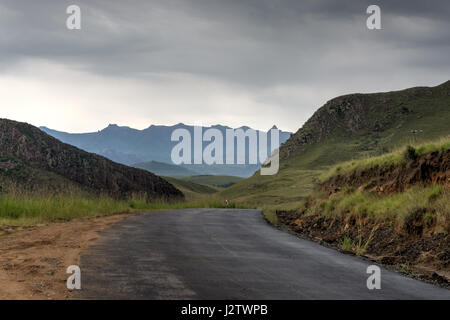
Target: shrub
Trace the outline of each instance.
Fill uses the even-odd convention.
[[[405,151],[404,156],[406,160],[416,160],[418,156],[418,154],[416,150],[413,146],[409,145],[408,145]]]

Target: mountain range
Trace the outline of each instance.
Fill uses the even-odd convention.
[[[39,127],[42,131],[62,141],[87,151],[101,155],[113,161],[127,165],[131,165],[150,170],[156,174],[169,176],[188,175],[190,170],[195,174],[220,175],[231,175],[245,177],[251,176],[260,166],[256,164],[229,165],[186,164],[182,165],[186,170],[174,167],[171,158],[171,151],[178,142],[171,140],[172,132],[177,129],[186,129],[194,136],[194,127],[180,123],[173,126],[152,125],[144,130],[139,130],[124,126],[112,124],[100,131],[88,133],[71,133],[53,130],[46,127]],[[225,131],[232,128],[227,126],[215,125],[210,127],[202,127],[203,132],[210,128],[218,129],[226,137]],[[279,138],[281,145],[291,136],[291,132],[280,131]],[[249,146],[247,141],[245,148],[246,158],[249,153]],[[245,130],[251,128],[244,126],[239,128]],[[270,149],[270,134],[268,140],[268,149]],[[204,149],[208,143],[203,143]]]

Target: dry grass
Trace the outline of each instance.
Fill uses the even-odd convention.
[[[16,190],[0,195],[0,225],[34,225],[48,222],[72,220],[78,218],[89,218],[105,216],[122,213],[128,213],[171,209],[194,208],[247,208],[231,202],[227,205],[223,202],[212,197],[205,197],[194,201],[187,201],[169,202],[160,200],[148,201],[143,197],[136,195],[126,200],[117,200],[107,196],[95,196],[74,191],[60,194],[37,192],[26,192],[16,188]]]

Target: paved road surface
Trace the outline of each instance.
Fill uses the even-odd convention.
[[[184,210],[163,211],[133,216],[122,221],[103,233],[102,239],[81,257],[82,283],[81,297],[104,299],[393,299],[430,299],[441,298],[450,299],[450,290],[440,288],[382,269],[382,290],[368,290],[366,286],[366,268],[371,263],[350,255],[346,255],[275,229],[266,223],[259,212],[254,210],[204,209],[188,209]]]

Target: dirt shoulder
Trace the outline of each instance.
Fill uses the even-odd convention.
[[[420,235],[411,234],[401,230],[392,223],[380,223],[367,219],[358,223],[351,219],[343,220],[316,215],[312,216],[305,216],[295,211],[278,211],[277,216],[281,228],[306,238],[349,254],[356,254],[382,265],[392,270],[400,272],[406,275],[450,289],[450,238],[448,234],[430,234],[424,233]],[[346,237],[354,247],[344,248],[343,241]]]
[[[29,227],[22,230],[6,227],[0,227],[0,300],[9,299],[72,299],[72,294],[66,287],[66,281],[69,275],[65,273],[69,265],[78,265],[81,253],[99,238],[99,232],[108,228],[130,214],[121,214],[112,216],[49,224],[41,227]]]

